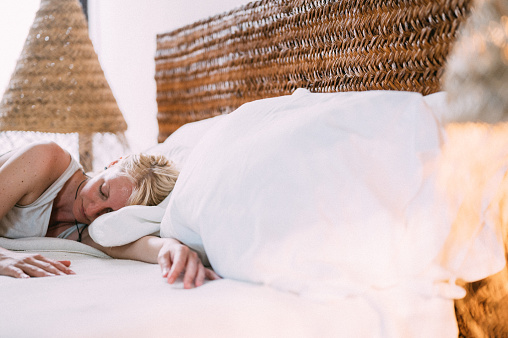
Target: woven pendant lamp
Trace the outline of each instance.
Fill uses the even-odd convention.
[[[80,162],[87,171],[92,169],[93,152],[92,137],[95,133],[111,133],[117,135],[120,143],[126,148],[126,142],[123,134],[127,126],[104,75],[88,34],[88,26],[81,6],[78,0],[41,0],[41,4],[31,28],[11,79],[0,103],[0,131],[36,131],[46,133],[79,133],[79,152]]]

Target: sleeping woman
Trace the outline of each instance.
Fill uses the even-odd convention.
[[[203,267],[198,255],[174,239],[163,239],[151,236],[144,237],[133,243],[118,247],[103,247],[94,242],[88,234],[87,226],[98,217],[128,205],[157,205],[171,192],[179,173],[165,157],[158,155],[130,155],[112,163],[101,173],[93,177],[87,175],[69,153],[53,142],[31,144],[0,156],[0,236],[10,238],[37,237],[56,237],[79,241],[94,247],[115,258],[130,259],[159,264],[168,268],[162,269],[163,276],[172,284],[184,270],[184,287],[200,286],[205,278],[214,279],[219,277],[212,271]],[[0,274],[20,278],[39,277],[74,274],[68,261],[55,261],[38,254],[19,253],[0,248]],[[159,251],[164,247],[165,254],[158,258]]]

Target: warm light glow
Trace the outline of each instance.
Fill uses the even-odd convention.
[[[491,22],[490,21],[488,30],[489,32],[489,40],[497,46],[501,47],[506,45],[506,40],[507,38],[502,25],[498,22]]]

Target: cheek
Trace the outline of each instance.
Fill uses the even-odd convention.
[[[132,189],[124,188],[121,193],[123,204],[125,205],[129,199],[131,195],[132,191]]]
[[[79,195],[83,200],[88,199],[91,193],[91,189],[92,190],[90,186],[85,186],[82,190],[80,194]]]
[[[116,197],[115,199],[116,209],[121,208],[126,206],[128,201],[131,196],[133,188],[129,187],[123,187],[119,189],[115,195]]]
[[[97,188],[96,184],[88,184],[83,187],[83,188],[79,194],[77,200],[76,198],[76,202],[78,202],[78,204],[83,204],[87,205],[92,202],[96,202],[98,198],[97,193]]]

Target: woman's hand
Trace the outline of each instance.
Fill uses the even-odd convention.
[[[192,288],[193,284],[197,287],[202,285],[205,279],[214,280],[221,278],[213,271],[204,267],[197,253],[192,250],[175,239],[165,238],[164,243],[158,254],[158,262],[161,268],[162,276],[167,279],[169,284],[173,284],[181,273],[185,271],[183,279],[184,287],[186,289]]]
[[[20,278],[41,277],[63,275],[76,274],[67,266],[70,266],[70,261],[57,261],[46,258],[39,254],[35,254],[19,253],[0,248],[0,275],[11,276],[11,277]]]

